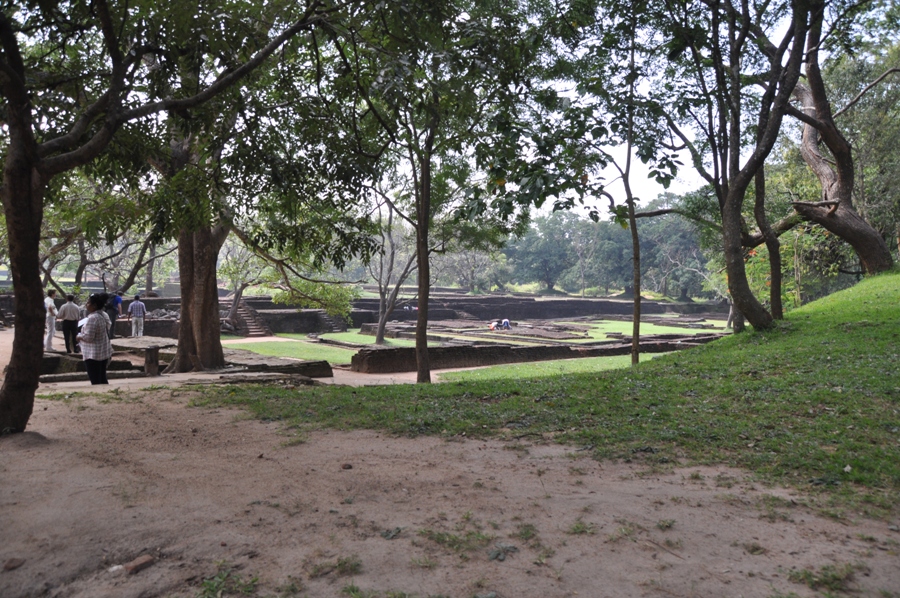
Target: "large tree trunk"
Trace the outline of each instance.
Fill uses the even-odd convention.
[[[746,189],[746,184],[740,189],[734,186],[730,189],[722,210],[723,230],[723,245],[726,267],[728,287],[735,307],[750,323],[757,330],[771,328],[773,320],[772,316],[757,299],[752,292],[746,274],[741,233],[743,221],[741,214],[741,200]]]
[[[806,71],[808,85],[797,84],[794,93],[802,104],[801,108],[805,117],[801,148],[802,157],[815,173],[822,187],[822,203],[798,202],[793,205],[797,212],[843,239],[851,245],[857,254],[864,270],[870,274],[890,270],[893,266],[893,260],[887,244],[881,234],[864,220],[854,209],[852,201],[855,173],[851,145],[837,128],[818,63],[818,49],[821,37],[822,17],[820,13],[810,30],[807,40],[808,56]],[[828,147],[833,159],[833,165],[819,152],[820,139]]]
[[[228,227],[222,223],[214,227],[205,227],[195,231],[183,230],[179,236],[179,261],[181,296],[181,314],[179,325],[178,347],[175,356],[165,372],[173,373],[224,368],[224,356],[220,338],[220,329],[216,275],[216,266],[218,254],[228,234]]]
[[[43,340],[45,313],[40,274],[39,251],[45,184],[34,163],[35,151],[28,151],[29,141],[18,131],[25,127],[10,126],[3,176],[2,199],[5,213],[9,247],[9,262],[15,297],[15,323],[12,353],[5,379],[0,390],[0,434],[23,432],[32,414],[43,352]],[[7,104],[8,117],[12,121],[16,115],[24,119],[25,114],[17,114],[14,102]]]
[[[427,224],[423,227],[420,221],[417,233],[418,290],[418,305],[416,334],[417,383],[431,383],[430,362],[427,345],[427,335],[430,270],[428,248],[428,235]]]
[[[781,293],[782,285],[782,262],[780,252],[780,242],[769,223],[765,213],[765,168],[763,165],[757,173],[755,179],[756,183],[754,213],[757,224],[765,240],[769,259],[770,273],[770,301],[771,313],[774,319],[779,320],[783,319],[783,309]]]

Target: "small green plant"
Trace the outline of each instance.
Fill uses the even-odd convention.
[[[461,554],[473,551],[486,546],[494,537],[478,531],[469,531],[461,535],[425,529],[419,532],[420,535],[448,549]]]
[[[232,567],[224,563],[219,563],[217,573],[210,577],[204,578],[200,586],[200,592],[196,598],[219,598],[226,595],[233,594],[240,594],[247,595],[255,593],[258,580],[255,576],[247,581],[233,571]]]
[[[657,522],[656,527],[661,530],[664,531],[672,529],[676,523],[674,519],[665,519]]]
[[[289,576],[287,582],[276,588],[279,598],[290,598],[299,595],[299,593],[303,591],[304,587],[301,581],[290,576]]]
[[[608,541],[614,543],[626,538],[633,540],[635,535],[640,527],[623,519],[618,519],[619,526],[614,533],[608,537]]]
[[[411,561],[412,566],[424,569],[430,570],[435,568],[438,564],[438,562],[427,557],[420,558],[413,558]]]
[[[755,555],[761,555],[766,553],[767,549],[755,542],[743,544],[743,547],[748,554]]]
[[[334,572],[339,576],[344,576],[355,575],[361,572],[362,564],[359,558],[354,556],[339,558],[335,563],[331,561],[313,564],[309,571],[309,579],[319,578]]]
[[[537,536],[537,530],[535,526],[531,524],[522,524],[518,526],[516,533],[512,536],[520,539],[524,541],[529,541]]]
[[[546,565],[547,560],[555,555],[555,550],[545,547],[541,549],[536,558],[533,562],[533,564],[540,566]]]
[[[356,556],[347,557],[338,559],[335,569],[338,575],[342,576],[355,575],[360,573],[362,569],[362,564],[360,559]]]
[[[732,488],[736,482],[734,477],[723,474],[718,474],[715,479],[716,488],[717,487]]]
[[[575,535],[591,535],[597,532],[594,524],[584,522],[580,517],[567,531],[568,534]]]
[[[364,591],[357,586],[352,584],[342,588],[341,593],[351,598],[377,598],[379,593],[372,591]]]
[[[824,588],[831,591],[847,591],[857,571],[865,570],[865,565],[849,564],[839,565],[827,565],[820,568],[818,572],[809,569],[793,570],[789,572],[788,579],[793,582],[805,584],[813,590]]]
[[[682,539],[673,539],[667,538],[664,540],[664,544],[667,548],[678,549],[682,548]]]

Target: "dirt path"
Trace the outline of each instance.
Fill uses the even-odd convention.
[[[37,596],[103,598],[199,596],[202,581],[226,566],[233,572],[218,575],[222,584],[258,577],[258,596],[347,597],[346,587],[356,586],[368,596],[529,597],[685,597],[822,595],[790,579],[792,571],[833,566],[846,574],[854,596],[900,596],[900,533],[894,522],[826,519],[797,504],[804,499],[784,490],[759,486],[739,470],[691,467],[658,473],[639,463],[596,462],[574,448],[545,443],[393,438],[367,431],[314,433],[301,439],[271,423],[247,420],[242,412],[189,408],[185,389],[155,389],[143,391],[125,389],[98,398],[38,399],[28,433],[0,438],[0,597],[13,598]],[[149,568],[130,575],[116,567],[145,554],[156,560]]]

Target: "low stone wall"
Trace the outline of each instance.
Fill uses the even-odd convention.
[[[361,328],[365,324],[377,324],[378,320],[378,307],[376,303],[374,309],[353,309],[350,315],[353,328]],[[456,310],[446,308],[434,307],[429,310],[429,321],[458,319],[459,316]],[[389,315],[389,321],[415,322],[417,319],[418,312],[413,310],[407,311],[400,309],[396,309]]]
[[[429,320],[460,318],[460,311],[483,320],[507,318],[511,320],[542,319],[554,319],[593,316],[618,315],[631,315],[633,308],[632,300],[599,298],[539,299],[532,297],[507,296],[468,296],[432,298],[429,302]],[[669,313],[728,313],[728,306],[713,302],[681,303],[658,302],[644,299],[642,303],[642,313],[646,315]],[[353,301],[354,310],[375,312],[377,321],[378,299],[365,298]],[[393,312],[390,319],[403,320],[415,318],[415,312],[404,312],[400,309]],[[354,324],[367,320],[354,316]],[[417,304],[412,300],[411,305]]]
[[[429,361],[433,369],[460,368],[551,360],[620,355],[628,355],[631,350],[630,341],[586,346],[552,346],[524,347],[501,345],[481,345],[429,348]],[[351,370],[363,373],[396,373],[416,370],[415,348],[367,348],[361,350],[352,357]],[[650,339],[641,343],[641,351],[645,353],[669,352],[697,346],[721,337],[716,334],[685,337],[678,339]]]
[[[322,323],[318,314],[320,310],[274,309],[257,309],[255,303],[251,304],[273,333],[290,333],[305,334],[322,331]]]

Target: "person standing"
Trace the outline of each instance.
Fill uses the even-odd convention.
[[[66,297],[67,301],[58,311],[57,318],[62,321],[62,329],[67,353],[78,353],[78,346],[76,340],[81,309],[78,305],[74,303],[75,296],[69,293]]]
[[[107,302],[103,308],[109,317],[110,322],[111,322],[109,330],[109,338],[112,339],[115,337],[115,326],[117,318],[123,315],[122,310],[123,292],[119,291],[117,293],[109,295]]]
[[[91,384],[108,384],[107,373],[107,366],[112,354],[112,348],[108,334],[106,318],[104,314],[104,310],[108,297],[105,293],[90,296],[86,304],[88,316],[80,334],[76,337],[81,346],[83,358]]]
[[[45,309],[45,323],[47,328],[45,342],[44,346],[46,351],[53,351],[52,343],[54,335],[58,310],[57,309],[55,303],[56,290],[52,289],[47,291],[47,296],[44,301]]]
[[[142,337],[143,335],[144,320],[146,315],[146,307],[144,303],[140,301],[140,296],[136,294],[133,301],[129,306],[127,312],[132,325],[132,337]]]

